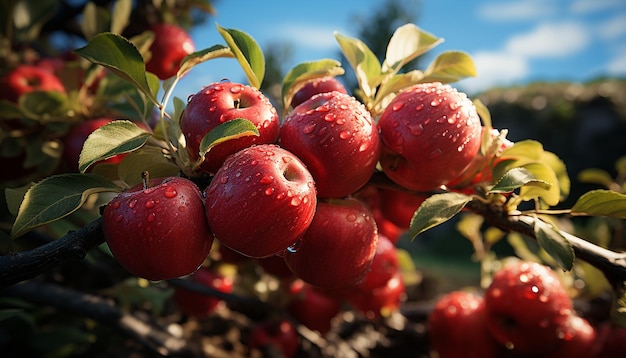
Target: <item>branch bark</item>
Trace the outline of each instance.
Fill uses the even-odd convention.
[[[90,250],[94,249],[105,241],[102,229],[102,218],[100,217],[78,230],[70,232],[59,239],[31,250],[7,255],[0,257],[0,289],[5,288],[17,283],[34,277],[53,268],[58,266],[63,263],[74,260],[82,260]]]
[[[112,300],[105,299],[101,297],[88,294],[62,287],[54,284],[32,280],[20,283],[0,291],[2,294],[19,298],[35,303],[47,306],[51,306],[72,314],[82,317],[89,317],[110,327],[139,342],[149,350],[163,356],[192,356],[188,343],[183,339],[175,336],[153,323],[134,315],[120,311]]]

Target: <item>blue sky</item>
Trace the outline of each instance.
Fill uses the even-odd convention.
[[[426,64],[439,53],[448,50],[466,51],[474,58],[478,71],[478,77],[461,81],[456,86],[471,94],[496,85],[522,84],[529,81],[542,80],[556,81],[560,80],[585,81],[600,76],[626,76],[626,0],[422,0],[415,23],[424,30],[444,39],[444,43],[433,49],[422,63]],[[285,63],[286,70],[300,62],[326,58],[340,59],[339,50],[333,35],[334,30],[348,36],[356,36],[357,28],[353,25],[354,15],[366,16],[379,7],[382,1],[370,0],[351,1],[321,0],[303,2],[289,1],[261,1],[221,0],[216,3],[217,14],[204,26],[194,29],[191,34],[198,50],[223,42],[214,25],[243,30],[256,39],[262,49],[271,42],[284,41],[293,45],[293,58]],[[234,60],[220,59],[201,64],[182,80],[175,92],[182,98],[211,82],[226,78],[236,81],[245,81],[243,73]]]

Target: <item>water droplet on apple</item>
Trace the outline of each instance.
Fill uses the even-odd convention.
[[[303,133],[307,134],[311,134],[315,130],[316,126],[316,123],[311,123],[306,125],[305,125],[303,129]]]
[[[152,212],[148,214],[146,219],[148,223],[149,222],[153,222],[155,220],[156,216],[157,215],[153,212]]]
[[[272,195],[274,193],[275,189],[274,187],[269,187],[265,189],[264,194],[268,196]]]
[[[134,199],[130,201],[128,206],[132,209],[135,208],[135,207],[137,203],[137,201],[138,200]]]
[[[145,203],[145,207],[148,209],[150,209],[154,207],[155,203],[153,200],[149,200]]]
[[[343,125],[345,123],[345,119],[341,117],[336,119],[336,124],[341,125]]]
[[[193,98],[195,94],[192,94],[188,96],[187,99],[187,103],[190,103]]]
[[[398,103],[394,103],[392,107],[392,111],[398,111],[404,107],[405,103],[403,102],[396,102]]]
[[[299,248],[300,248],[301,244],[301,239],[300,239],[291,245],[287,247],[286,251],[289,253],[296,253]]]
[[[231,93],[237,94],[243,91],[243,86],[239,85],[236,85],[230,88]]]
[[[220,182],[221,184],[225,184],[227,183],[229,178],[227,177],[229,176],[223,176],[221,177],[220,178]]]
[[[357,218],[356,215],[351,213],[346,216],[346,220],[350,222],[355,222]]]
[[[424,105],[425,104],[421,103],[417,105],[415,109],[416,111],[420,111],[423,110],[424,106]]]
[[[124,218],[124,216],[122,215],[118,215],[117,217],[116,215],[115,221],[117,222],[121,222]]]
[[[280,192],[282,193],[278,193],[276,197],[276,199],[281,200],[285,198],[286,196],[285,192]]]
[[[336,118],[336,115],[333,113],[329,113],[324,116],[324,120],[328,122],[334,122]],[[318,108],[320,108],[319,106]]]
[[[270,184],[274,181],[274,177],[271,175],[267,174],[261,178],[259,182],[262,184]]]
[[[177,196],[177,192],[175,188],[171,186],[169,186],[165,189],[164,194],[164,196],[167,198],[173,198]]]
[[[368,141],[364,141],[364,143],[363,141],[359,147],[359,152],[363,152],[367,150],[369,148],[369,144],[370,145]]]
[[[351,132],[349,131],[342,131],[341,133],[340,131],[339,137],[342,139],[347,139],[351,137]]]
[[[221,91],[225,88],[224,87],[220,85],[217,85],[213,87],[214,91]]]
[[[217,110],[216,106],[210,106],[208,110],[210,112],[215,112]]]
[[[317,112],[328,112],[330,109],[326,106],[322,105],[315,108],[316,113]]]
[[[120,206],[120,202],[116,202],[118,201],[111,203],[110,206],[114,209],[118,209]]]
[[[300,198],[301,197],[295,196],[291,199],[290,204],[292,206],[298,206],[302,203],[302,199]]]
[[[182,205],[178,207],[178,211],[180,212],[184,212],[186,209],[186,207]]]
[[[436,100],[432,100],[430,104],[432,107],[436,107],[440,105],[442,103],[442,99],[434,99]]]
[[[413,124],[408,126],[409,131],[412,135],[417,136],[421,135],[423,133],[424,129],[422,124],[420,123],[416,123],[418,124]]]

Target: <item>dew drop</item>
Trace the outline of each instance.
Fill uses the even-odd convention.
[[[412,135],[417,136],[421,135],[422,134],[424,129],[422,124],[420,123],[416,123],[418,124],[413,124],[408,126],[409,131]]]
[[[363,152],[367,150],[369,147],[369,142],[365,141],[366,142],[361,143],[361,145],[360,145],[358,150],[360,151],[358,152]]]
[[[227,183],[229,179],[228,176],[224,176],[220,177],[220,182],[221,184],[225,184]]]
[[[148,223],[149,222],[153,222],[154,221],[156,217],[156,213],[152,212],[148,214],[146,219]]]
[[[177,196],[177,192],[175,188],[170,186],[169,187],[168,186],[164,192],[164,196],[167,198],[173,198]]]
[[[453,305],[450,305],[445,309],[444,314],[447,317],[453,317],[457,315],[457,307]]]
[[[303,133],[308,134],[310,134],[315,131],[316,125],[316,123],[311,123],[306,125],[305,125],[303,129]]]
[[[217,107],[215,106],[210,106],[208,110],[210,112],[215,112],[217,109]]]
[[[342,139],[347,139],[351,137],[351,135],[350,131],[342,131],[341,133],[340,131],[339,137]]]
[[[121,222],[124,218],[124,216],[122,215],[118,215],[115,219],[116,222]]]
[[[149,200],[145,203],[145,207],[148,209],[149,209],[153,208],[155,206],[155,202],[153,200]]]
[[[239,85],[236,85],[230,88],[231,93],[236,94],[237,94],[243,91],[243,86]]]
[[[291,245],[287,247],[286,251],[289,253],[296,253],[299,248],[300,248],[301,244],[301,240],[299,240],[297,241]]]
[[[272,195],[274,193],[275,189],[274,187],[269,187],[265,189],[264,194],[268,196]]]
[[[296,196],[295,196],[291,199],[290,204],[290,205],[295,207],[300,205],[302,203],[302,199],[300,197]]]
[[[190,103],[193,98],[193,97],[196,95],[192,94],[188,96],[187,99],[187,103]]]
[[[350,222],[355,222],[357,218],[355,214],[349,214],[346,216],[346,220]]]
[[[137,200],[135,199],[131,201],[130,201],[128,206],[132,209],[135,208],[136,204],[137,204]]]
[[[326,106],[319,106],[314,110],[317,112],[328,112],[330,109]]]
[[[276,199],[281,200],[285,198],[286,194],[284,192],[280,192],[282,193],[278,193],[276,196]]]
[[[178,207],[178,211],[180,212],[184,212],[186,210],[185,206],[182,205]]]
[[[417,105],[415,109],[416,111],[420,111],[423,110],[424,106],[424,105],[425,104],[421,103]]]
[[[327,122],[334,122],[336,119],[336,115],[333,113],[329,113],[324,116],[324,120]],[[320,108],[319,106],[318,108]]]
[[[255,159],[251,161],[250,164],[253,165],[257,165],[258,164],[258,160]]]
[[[274,177],[273,176],[268,174],[262,177],[259,182],[262,184],[269,184],[273,182],[274,181]]]
[[[403,102],[398,102],[393,104],[392,109],[394,111],[398,111],[404,107],[405,103]]]
[[[116,202],[118,201],[114,202],[111,204],[110,204],[113,209],[118,209],[120,206],[120,202]]]
[[[432,107],[436,107],[440,105],[441,103],[441,99],[437,100],[432,100],[430,104]]]

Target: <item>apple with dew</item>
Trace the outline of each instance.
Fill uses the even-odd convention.
[[[336,91],[346,94],[348,93],[344,85],[336,77],[330,76],[326,76],[314,79],[305,83],[301,88],[297,90],[292,99],[291,106],[294,108],[315,95],[321,93]]]
[[[150,47],[151,56],[146,65],[146,70],[154,74],[162,80],[169,78],[176,75],[185,56],[195,51],[195,46],[189,34],[182,28],[174,24],[162,23],[158,23],[148,27],[154,34],[154,40]]]
[[[115,196],[106,206],[103,213],[103,234],[114,257],[126,270],[135,275],[150,280],[165,280],[191,274],[198,269],[210,251],[213,241],[213,235],[209,228],[204,212],[204,202],[199,188],[190,180],[180,177],[169,177],[149,180]]]
[[[379,125],[383,148],[380,161],[384,173],[397,184],[414,191],[432,191],[458,177],[477,154],[481,143],[481,124],[475,107],[469,98],[449,85],[438,83],[425,83],[416,85],[400,92],[389,104],[380,116]]]
[[[318,202],[313,220],[297,246],[292,250],[286,250],[285,257],[287,264],[297,277],[312,285],[324,288],[343,288],[356,285],[363,280],[369,270],[376,251],[378,239],[378,232],[372,213],[359,201],[355,199],[331,199]]]
[[[202,318],[208,316],[216,310],[221,301],[219,298],[183,287],[176,286],[173,296],[174,301],[184,315]],[[232,278],[221,274],[205,267],[202,267],[190,276],[190,280],[212,289],[225,293],[230,293],[233,289],[234,283]]]
[[[206,215],[209,225],[220,243],[246,256],[260,258],[271,256],[283,252],[299,240],[311,223],[315,211],[317,200],[313,178],[303,163],[293,154],[277,145],[263,144],[246,148],[227,158],[224,164],[217,172],[209,185],[205,190],[206,202]]]
[[[495,340],[487,327],[485,309],[485,302],[483,296],[467,291],[453,291],[444,295],[438,299],[433,310],[428,317],[429,329],[429,339],[433,348],[441,358],[471,357],[478,358],[501,357],[505,355],[506,349]]]
[[[16,103],[22,95],[36,91],[53,91],[65,94],[66,92],[64,85],[58,77],[46,69],[31,65],[21,65],[17,66],[0,78],[0,99],[4,99]]]
[[[299,157],[307,166],[315,180],[319,197],[338,198],[350,195],[366,184],[375,170],[380,155],[380,141],[377,127],[370,114],[361,103],[351,96],[336,91],[316,95],[299,105],[285,117],[280,129],[279,144]]]
[[[258,128],[259,136],[246,136],[221,143],[211,149],[206,155],[201,167],[201,171],[209,173],[215,173],[225,161],[226,157],[254,144],[271,144],[277,142],[280,124],[277,112],[267,97],[258,90],[250,86],[232,82],[217,82],[204,87],[190,98],[186,108],[181,117],[181,128],[186,140],[188,152],[192,161],[199,159],[199,149],[202,138],[210,131],[219,125],[227,121],[239,118],[243,118],[252,122]]]

